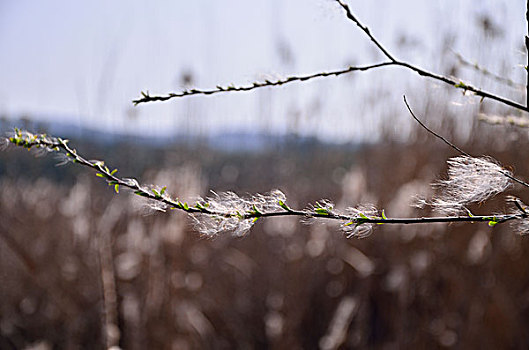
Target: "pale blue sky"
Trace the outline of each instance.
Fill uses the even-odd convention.
[[[423,98],[425,89],[435,89],[435,84],[427,85],[410,73],[395,69],[357,74],[354,78],[328,79],[247,93],[194,97],[132,108],[132,101],[142,89],[157,93],[179,90],[182,72],[192,72],[196,87],[205,88],[227,83],[244,84],[255,80],[341,68],[350,63],[361,64],[373,63],[382,59],[362,33],[346,17],[333,0],[243,0],[147,1],[127,0],[78,2],[63,0],[3,0],[0,5],[0,113],[14,118],[23,114],[49,120],[64,120],[73,124],[99,128],[109,131],[127,130],[136,133],[151,133],[154,129],[166,134],[181,132],[208,134],[221,131],[257,129],[280,133],[295,129],[298,133],[336,140],[363,139],[373,134],[379,120],[392,111],[399,114],[395,121],[406,119],[400,100],[403,93]],[[449,46],[469,59],[478,61],[517,80],[524,78],[517,64],[525,64],[525,56],[521,50],[526,27],[524,20],[525,2],[521,0],[404,0],[400,1],[382,0],[367,1],[349,0],[350,8],[396,56],[435,71],[444,62],[456,61],[453,55],[440,56],[447,33],[457,38]],[[495,42],[479,39],[475,18],[487,13],[505,35]],[[415,41],[415,45],[397,45],[403,35]],[[293,59],[289,60],[280,54],[279,47],[287,47]],[[519,98],[516,92],[506,91],[513,98]],[[477,83],[496,88],[485,80]],[[386,88],[387,94],[377,97]]]

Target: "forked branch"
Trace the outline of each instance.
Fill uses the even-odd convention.
[[[335,0],[345,12],[347,18],[356,24],[369,38],[379,50],[389,61],[365,66],[351,66],[344,69],[328,72],[322,72],[308,75],[292,76],[283,79],[259,81],[240,86],[230,85],[225,86],[219,85],[214,88],[208,89],[185,89],[179,92],[173,92],[163,95],[150,95],[149,92],[141,92],[141,97],[132,101],[136,105],[143,103],[159,101],[166,101],[171,99],[193,95],[209,95],[226,92],[244,91],[248,91],[265,87],[271,87],[283,85],[293,82],[304,81],[333,75],[337,76],[358,71],[366,71],[379,68],[391,66],[397,66],[406,68],[413,71],[422,76],[436,80],[462,90],[471,92],[478,96],[496,101],[519,110],[528,111],[528,107],[517,102],[493,93],[478,88],[470,84],[442,75],[425,70],[415,65],[397,59],[376,39],[367,26],[362,24],[343,0]],[[528,81],[528,92],[529,90],[529,79]]]

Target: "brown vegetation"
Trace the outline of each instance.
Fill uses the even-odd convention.
[[[333,225],[303,225],[290,218],[261,220],[246,238],[238,239],[226,235],[209,240],[198,236],[182,213],[150,213],[133,194],[115,194],[90,173],[79,172],[71,166],[61,169],[62,176],[76,178],[72,187],[61,179],[36,175],[49,164],[17,152],[1,153],[7,163],[17,158],[20,173],[2,177],[0,187],[0,272],[2,283],[0,303],[1,348],[21,348],[34,344],[49,348],[99,348],[116,340],[126,349],[159,348],[383,348],[396,345],[414,348],[456,346],[464,348],[526,347],[528,339],[523,325],[528,322],[526,240],[510,232],[509,226],[495,227],[466,224],[393,227],[382,226],[367,240],[347,240]],[[431,192],[429,185],[443,169],[445,161],[454,151],[419,132],[415,142],[407,144],[388,142],[356,150],[314,144],[310,147],[279,146],[265,154],[221,154],[206,150],[166,150],[157,153],[164,166],[147,164],[142,180],[165,185],[182,198],[192,199],[210,189],[257,193],[281,186],[292,204],[302,205],[323,198],[332,198],[344,206],[368,201],[396,216],[422,213],[410,207],[412,195]],[[517,164],[516,174],[529,174],[523,160],[524,140],[502,145],[482,142],[488,139],[505,140],[521,137],[518,131],[479,126],[480,136],[468,141],[467,152],[492,155],[506,164]],[[473,208],[475,212],[499,209],[501,202]],[[126,170],[131,159],[112,164]],[[44,167],[31,173],[23,171],[30,166]],[[131,152],[130,144],[113,153]]]

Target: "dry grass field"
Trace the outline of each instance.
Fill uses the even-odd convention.
[[[219,236],[214,238],[200,237],[185,214],[152,212],[138,197],[124,191],[117,195],[90,171],[71,165],[56,167],[54,157],[36,158],[26,151],[10,149],[0,154],[0,349],[49,349],[102,348],[114,342],[126,349],[229,349],[446,348],[527,348],[529,335],[525,326],[529,320],[529,244],[526,238],[513,233],[507,224],[491,228],[484,224],[381,226],[367,239],[347,239],[332,223],[307,225],[290,218],[261,219],[246,237]],[[169,146],[163,149],[125,143],[106,147],[81,140],[75,145],[85,153],[119,168],[121,173],[135,175],[145,183],[167,185],[170,192],[187,201],[214,190],[232,190],[242,194],[282,189],[292,207],[300,207],[323,198],[333,199],[339,206],[370,202],[394,216],[422,216],[430,213],[410,207],[414,195],[431,193],[430,183],[446,171],[446,159],[455,153],[420,130],[410,143],[385,142],[359,147],[326,145],[314,141],[286,140],[263,152],[218,152],[203,146]],[[467,142],[466,148],[470,153],[492,155],[524,177],[529,171],[525,158],[525,135],[518,131],[480,125],[477,136]],[[502,201],[494,201],[472,208],[476,213],[506,210]],[[516,186],[509,191],[525,198]]]

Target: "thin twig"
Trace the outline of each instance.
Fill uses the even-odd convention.
[[[408,110],[411,115],[419,124],[422,127],[428,132],[440,139],[449,146],[454,149],[458,152],[466,156],[471,157],[471,155],[461,149],[441,135],[437,133],[425,125],[414,113],[408,103],[405,95],[403,95],[404,102]]]
[[[161,101],[166,101],[171,99],[194,95],[210,95],[227,92],[248,91],[266,87],[278,86],[297,81],[305,81],[320,77],[333,76],[338,76],[357,71],[366,71],[378,68],[392,66],[400,66],[411,70],[422,76],[431,78],[465,91],[469,91],[483,98],[488,98],[520,110],[527,111],[526,107],[516,102],[500,96],[477,88],[471,85],[437,74],[430,72],[406,62],[398,61],[391,61],[365,66],[351,66],[345,69],[328,72],[321,72],[309,75],[297,76],[292,76],[274,81],[267,80],[263,82],[254,82],[250,85],[236,86],[232,85],[228,86],[220,86],[210,89],[199,89],[183,90],[179,92],[172,92],[165,95],[152,95],[148,92],[141,92],[142,97],[132,101],[136,105],[150,102]]]
[[[245,212],[217,211],[208,209],[209,204],[205,202],[197,202],[193,207],[176,199],[172,199],[165,191],[165,187],[160,191],[142,186],[135,180],[122,178],[115,175],[117,170],[112,171],[101,161],[89,161],[68,145],[68,140],[52,137],[42,134],[32,134],[26,131],[15,130],[15,136],[8,138],[9,143],[29,149],[34,148],[44,148],[49,151],[60,152],[74,162],[90,168],[96,171],[98,176],[104,178],[108,184],[114,186],[117,193],[119,185],[133,190],[138,195],[160,203],[170,209],[185,211],[189,214],[203,214],[217,218],[237,218],[241,220],[256,220],[260,218],[271,217],[293,216],[309,218],[318,218],[342,221],[344,225],[381,224],[414,224],[460,222],[488,222],[490,226],[508,221],[525,218],[525,213],[476,216],[471,215],[465,216],[428,217],[410,218],[387,218],[383,212],[381,216],[375,215],[367,216],[361,213],[357,215],[347,215],[336,211],[332,208],[323,207],[317,203],[315,207],[299,210],[292,209],[283,202],[277,204],[283,210],[279,211],[260,211],[254,208]],[[421,123],[428,131],[429,129]]]
[[[369,28],[361,23],[352,12],[347,4],[341,0],[335,0],[343,8],[346,13],[347,18],[354,22],[361,30],[365,32],[370,39],[388,59],[393,62],[397,62],[397,61],[370,32]]]
[[[419,124],[422,127],[428,132],[440,139],[449,146],[458,152],[468,157],[473,157],[451,142],[441,135],[437,133],[425,125],[414,113],[408,103],[405,94],[403,97],[406,106],[408,110],[411,115]],[[514,181],[526,187],[529,187],[529,184],[511,175],[506,171],[500,171],[501,174]]]
[[[133,101],[135,105],[142,103],[158,101],[165,101],[173,98],[182,97],[193,95],[209,95],[226,92],[243,91],[250,91],[258,88],[278,86],[294,82],[306,81],[317,78],[332,76],[338,76],[356,71],[365,71],[376,68],[392,65],[395,63],[391,62],[384,62],[365,66],[350,66],[344,69],[325,72],[320,72],[313,74],[306,75],[292,76],[282,79],[278,79],[273,81],[269,80],[265,80],[264,82],[254,82],[250,85],[236,86],[231,85],[225,86],[221,86],[219,85],[211,89],[192,89],[174,93],[169,93],[166,95],[149,95],[149,92],[141,92],[142,97]]]
[[[526,207],[520,199],[514,196],[507,196],[507,200],[508,200],[514,204],[520,211],[523,214],[527,216],[529,214],[526,209],[527,209]]]

